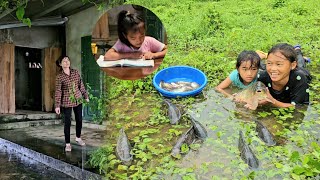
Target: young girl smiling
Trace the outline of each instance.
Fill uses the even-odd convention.
[[[272,101],[273,106],[278,107],[289,107],[294,106],[297,104],[302,104],[309,103],[309,87],[307,78],[305,73],[301,70],[296,68],[297,66],[297,54],[293,46],[286,43],[281,43],[272,47],[268,54],[266,62],[266,71],[261,72],[259,76],[258,80],[263,82],[267,86],[267,90],[268,98]],[[258,104],[264,104],[268,102],[264,101]]]

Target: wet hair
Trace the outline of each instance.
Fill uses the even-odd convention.
[[[275,45],[269,50],[268,55],[268,57],[270,53],[274,53],[279,52],[288,60],[292,63],[292,62],[297,61],[297,54],[293,46],[286,43],[280,43]]]
[[[125,36],[127,36],[129,31],[136,33],[136,32],[145,33],[145,25],[144,21],[142,17],[136,13],[132,13],[132,14],[128,11],[124,10],[120,12],[118,16],[118,37],[122,43],[126,44],[128,46],[132,46]],[[140,24],[143,23],[143,25]]]
[[[261,59],[259,55],[254,51],[250,51],[246,50],[243,51],[238,55],[236,65],[237,70],[240,66],[242,62],[245,62],[250,61],[251,63],[251,67],[255,67],[259,68],[260,66],[260,61]]]

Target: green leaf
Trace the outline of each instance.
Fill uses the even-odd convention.
[[[220,131],[219,130],[216,134],[219,139],[221,137],[223,133]]]
[[[117,169],[121,171],[122,170],[127,170],[129,168],[127,166],[123,165],[120,164],[120,166],[119,164]]]
[[[305,169],[303,167],[299,166],[295,166],[293,170],[294,173],[298,175],[299,175],[305,172]]]
[[[255,171],[253,171],[248,175],[248,179],[252,179],[253,180],[255,176]]]
[[[213,131],[215,131],[218,127],[214,125],[209,127],[211,128],[210,129]]]
[[[272,110],[272,113],[277,116],[281,114],[280,113],[278,110]]]
[[[129,170],[134,170],[135,169],[135,165],[131,165],[129,168]]]
[[[189,147],[185,142],[183,145],[182,143],[181,149],[181,153],[187,153],[189,151]]]
[[[283,168],[283,165],[279,163],[275,163],[276,167],[280,169]]]
[[[310,177],[314,176],[314,174],[311,170],[307,169],[309,170],[306,170],[305,175]]]
[[[192,150],[196,150],[200,148],[201,146],[201,144],[193,143],[195,144],[191,144],[190,147]]]
[[[192,176],[190,175],[186,175],[181,178],[184,180],[194,180],[196,179]]]
[[[16,15],[18,19],[18,20],[22,21],[23,17],[25,13],[24,7],[21,6],[17,8]]]
[[[298,151],[294,151],[291,155],[290,160],[293,162],[297,162],[299,159],[300,158],[299,153]]]
[[[113,154],[111,154],[108,156],[108,160],[111,160],[116,158],[117,157]]]
[[[303,165],[307,165],[307,164],[309,161],[309,157],[308,156],[304,156],[302,159],[302,163]]]
[[[23,18],[22,21],[24,24],[28,25],[29,29],[31,26],[31,20],[28,18]],[[86,101],[85,100],[85,102],[86,102]]]
[[[296,180],[300,180],[300,177],[297,175],[293,173],[292,172],[291,177]]]
[[[153,139],[151,138],[146,138],[142,141],[145,143],[148,143],[153,141]]]

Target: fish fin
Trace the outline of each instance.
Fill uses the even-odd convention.
[[[248,103],[243,107],[245,107],[251,110],[256,110],[257,106],[258,105]]]

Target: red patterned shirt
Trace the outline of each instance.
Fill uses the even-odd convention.
[[[68,75],[63,71],[57,76],[56,81],[55,102],[55,107],[74,107],[80,104],[81,104],[81,99],[83,96],[86,100],[88,97],[88,95],[85,89],[85,87],[77,70],[73,69],[70,68],[70,75]]]

